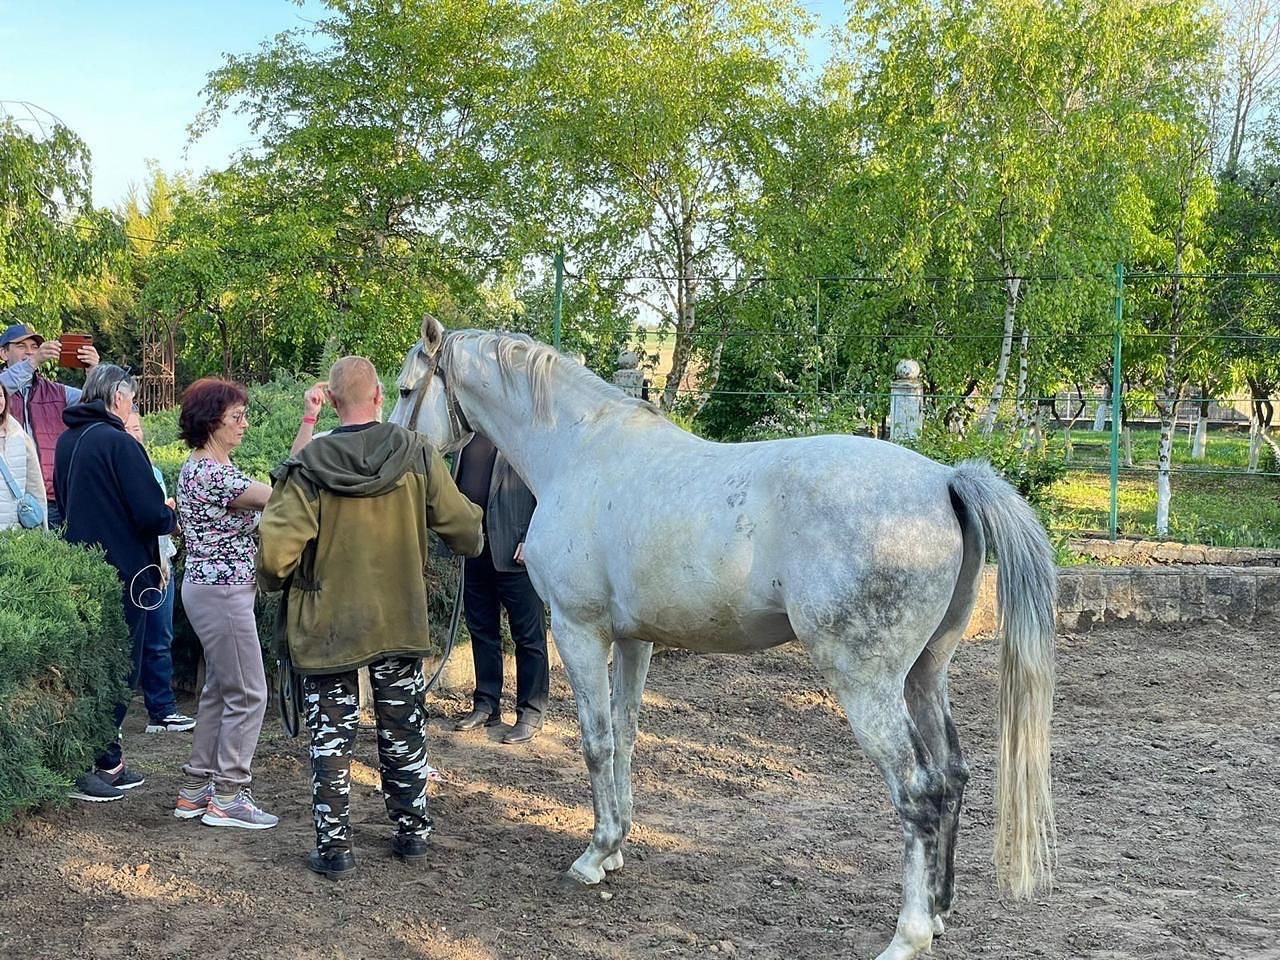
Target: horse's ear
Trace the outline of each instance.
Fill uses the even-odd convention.
[[[422,321],[421,334],[422,349],[424,354],[431,356],[438,354],[442,346],[445,332],[443,326],[435,317],[428,313],[424,313]]]

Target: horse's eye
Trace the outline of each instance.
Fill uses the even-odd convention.
[[[398,392],[401,398],[407,398],[411,395],[412,391],[405,387],[401,387]]]

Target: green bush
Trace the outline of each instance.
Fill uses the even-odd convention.
[[[111,716],[114,705],[126,697],[129,639],[123,615],[121,585],[116,571],[105,562],[100,551],[90,551],[43,532],[0,531],[0,823],[25,809],[65,797],[71,779],[90,767],[94,756],[116,735]]]
[[[942,463],[953,464],[966,459],[977,458],[988,460],[1000,475],[1019,491],[1021,495],[1039,508],[1046,504],[1047,488],[1064,475],[1067,469],[1059,455],[1045,450],[1024,451],[1020,435],[996,432],[986,437],[975,431],[962,435],[956,434],[935,423],[927,423],[913,446],[919,452]]]

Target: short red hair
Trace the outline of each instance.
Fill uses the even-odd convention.
[[[229,408],[235,405],[248,404],[247,390],[240,384],[220,378],[206,377],[193,382],[182,394],[179,421],[179,435],[192,450],[202,447],[217,428]]]

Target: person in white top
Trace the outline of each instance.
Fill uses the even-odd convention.
[[[7,388],[0,384],[0,455],[22,494],[30,493],[38,500],[45,515],[43,528],[48,529],[46,488],[36,448],[31,437],[9,413],[9,396]],[[17,509],[18,497],[14,495],[8,483],[0,479],[0,529],[20,528]]]

